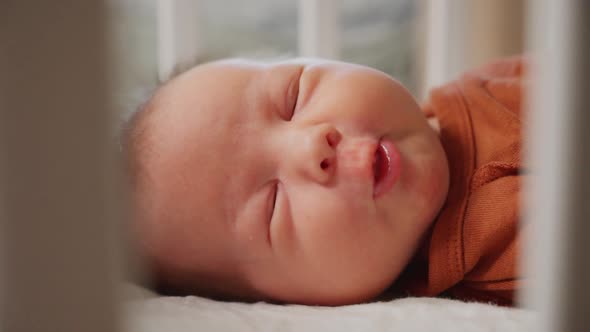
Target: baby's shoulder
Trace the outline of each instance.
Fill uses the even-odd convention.
[[[501,113],[507,113],[503,119],[512,122],[520,122],[522,117],[523,100],[528,80],[527,77],[527,59],[522,56],[514,56],[497,60],[465,73],[460,79],[458,83],[464,96],[468,101],[473,112],[481,111]]]

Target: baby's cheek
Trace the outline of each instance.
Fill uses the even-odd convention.
[[[296,219],[300,221],[299,227],[301,232],[311,241],[322,241],[327,242],[357,236],[363,231],[363,225],[369,220],[373,219],[374,211],[365,199],[356,199],[353,195],[337,194],[333,192],[309,197],[306,201],[307,208],[297,212]]]
[[[345,275],[350,276],[359,273],[358,269],[367,270],[374,270],[375,266],[371,265],[376,261],[383,261],[376,257],[387,251],[382,248],[374,249],[382,242],[376,232],[378,224],[363,204],[348,204],[332,201],[316,206],[314,213],[309,215],[306,221],[300,228],[300,240],[302,259],[306,262],[308,271],[317,271],[319,277],[332,277]],[[339,281],[346,281],[348,278]]]
[[[446,196],[448,188],[448,169],[447,162],[441,147],[441,151],[435,152],[418,160],[413,168],[407,168],[414,173],[409,176],[410,180],[406,185],[412,187],[407,189],[410,192],[415,192],[416,205],[424,206],[430,209],[435,209],[439,207]]]

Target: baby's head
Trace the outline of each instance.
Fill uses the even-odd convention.
[[[302,60],[268,64],[235,60],[216,62],[195,67],[165,84],[132,120],[125,140],[133,183],[136,228],[139,232],[141,249],[163,284],[189,292],[215,297],[311,304],[334,305],[366,301],[379,294],[396,279],[418,247],[422,237],[441,207],[448,188],[448,165],[440,141],[413,98],[401,84],[381,72],[362,66],[337,62]]]

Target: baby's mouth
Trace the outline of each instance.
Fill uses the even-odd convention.
[[[386,153],[380,144],[378,144],[375,152],[375,156],[373,164],[374,183],[377,184],[381,181],[386,174],[389,167],[388,157]]]
[[[375,153],[373,164],[374,188],[374,197],[376,198],[381,196],[391,190],[399,177],[401,170],[401,165],[399,152],[393,142],[386,139],[382,139],[377,146]]]

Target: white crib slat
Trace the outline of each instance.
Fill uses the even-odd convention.
[[[428,0],[423,2],[425,6],[426,26],[425,58],[423,90],[421,94],[424,98],[432,87],[445,83],[464,71],[503,56],[522,53],[523,15],[524,0],[505,0],[483,1],[461,0]]]
[[[588,129],[590,125],[590,98],[587,75],[590,71],[590,39],[587,34],[590,28],[590,3],[583,0],[560,0],[529,1],[529,35],[535,56],[531,73],[532,92],[529,110],[528,147],[530,151],[527,160],[532,166],[532,175],[526,183],[525,220],[527,240],[525,255],[522,261],[528,278],[521,298],[524,304],[540,311],[539,324],[534,331],[586,331],[590,325],[588,310],[590,306],[590,240],[590,135]]]
[[[158,0],[158,73],[160,81],[165,81],[179,69],[186,69],[187,66],[194,65],[199,55],[199,31],[197,14],[199,7],[199,0]]]
[[[299,55],[306,57],[318,57],[330,59],[339,59],[340,49],[340,29],[338,17],[339,17],[339,9],[337,0],[300,0],[299,5],[298,28],[298,39]]]
[[[34,332],[49,331],[74,332],[93,332],[116,331],[116,301],[113,256],[117,248],[114,235],[110,233],[113,220],[113,201],[118,201],[112,190],[110,157],[107,152],[109,109],[107,82],[106,5],[104,1],[63,0],[57,3],[46,1],[3,1],[0,5],[0,150],[0,252],[2,259],[0,270],[0,331]]]
[[[460,24],[464,21],[458,18],[462,16],[455,11],[451,11],[450,7],[453,3],[449,0],[428,0],[424,2],[426,5],[426,51],[423,89],[422,96],[426,96],[432,87],[437,86],[449,80],[460,68],[456,68],[458,64],[462,64],[465,53],[464,36],[453,36],[451,32],[453,23]],[[465,29],[455,29],[460,33]]]

